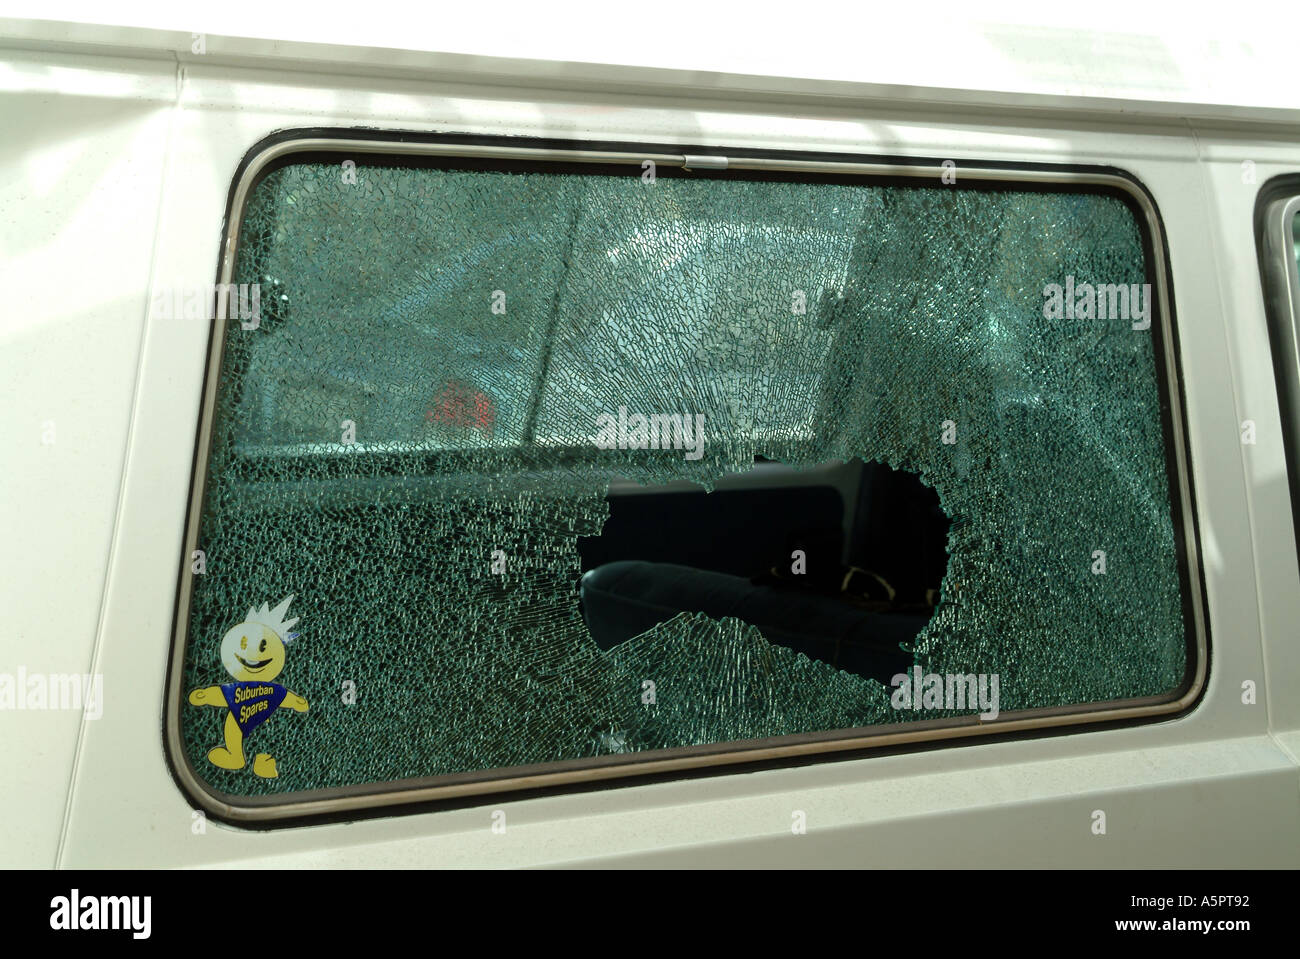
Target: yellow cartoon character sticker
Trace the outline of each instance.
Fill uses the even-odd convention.
[[[208,760],[222,769],[237,770],[246,766],[244,743],[245,737],[272,716],[277,709],[288,708],[300,712],[308,711],[307,700],[274,681],[285,665],[286,647],[298,634],[288,632],[298,621],[298,617],[285,621],[284,616],[294,596],[290,595],[272,610],[266,604],[250,609],[246,620],[228,631],[221,642],[221,660],[234,682],[194,689],[189,695],[190,705],[228,708],[224,729],[225,744],[209,751]],[[278,775],[275,761],[269,754],[259,753],[253,759],[253,772],[260,777],[273,778]]]

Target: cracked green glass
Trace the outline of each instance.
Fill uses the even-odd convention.
[[[1180,684],[1188,663],[1153,333],[1121,320],[1046,318],[1044,290],[1052,283],[1145,283],[1141,237],[1130,207],[1105,193],[845,182],[616,173],[359,164],[350,180],[339,164],[283,165],[256,184],[242,217],[234,282],[260,284],[259,324],[227,323],[200,528],[207,572],[195,576],[184,662],[185,691],[228,682],[220,643],[256,607],[293,595],[284,669],[275,680],[309,701],[307,713],[282,709],[247,735],[248,768],[219,769],[207,757],[223,740],[224,710],[181,704],[187,759],[211,787],[236,797],[287,793],[950,716],[892,708],[890,688],[775,645],[744,623],[686,613],[604,653],[591,640],[578,607],[578,538],[601,533],[612,475],[651,485],[685,479],[711,489],[724,474],[751,470],[757,455],[802,469],[855,456],[918,474],[952,519],[941,602],[911,651],[924,673],[999,674],[1001,713],[1167,694]],[[707,426],[706,454],[595,448],[596,417],[619,408],[701,414]],[[275,779],[251,772],[255,753],[276,758]]]

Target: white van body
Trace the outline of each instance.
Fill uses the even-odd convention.
[[[1259,188],[1273,177],[1300,172],[1300,107],[1286,103],[1286,84],[1240,80],[1248,58],[1232,47],[1191,75],[1144,37],[1128,37],[1125,59],[1099,61],[1116,36],[1079,34],[1078,61],[1051,72],[1005,33],[1008,72],[995,76],[987,52],[948,68],[879,82],[879,74],[760,75],[382,49],[0,19],[0,279],[9,299],[0,328],[0,380],[5,430],[0,452],[2,671],[102,676],[101,717],[74,710],[0,710],[0,864],[8,866],[522,866],[569,863],[616,866],[1300,866],[1300,579],[1278,396],[1253,222]],[[697,144],[955,160],[1104,165],[1128,172],[1150,192],[1165,225],[1211,648],[1206,686],[1196,707],[1170,720],[826,762],[610,788],[339,822],[259,830],[206,820],[174,780],[164,753],[162,707],[210,329],[203,324],[149,319],[150,294],[160,283],[212,283],[233,175],[252,146],[278,130],[355,127],[646,143]],[[1248,419],[1257,441],[1242,443]]]

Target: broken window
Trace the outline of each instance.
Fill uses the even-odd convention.
[[[278,680],[311,707],[245,732],[247,757],[274,756],[273,776],[210,759],[224,731],[221,710],[181,708],[186,757],[209,785],[231,796],[278,794],[969,715],[976,704],[923,696],[922,676],[996,678],[1000,714],[1171,694],[1188,669],[1179,551],[1142,238],[1130,206],[1108,191],[881,182],[867,177],[641,174],[641,169],[367,161],[341,177],[339,164],[316,159],[279,166],[256,183],[243,212],[233,282],[261,286],[258,322],[226,324],[199,536],[207,572],[194,578],[184,669],[186,690],[226,682],[221,644],[242,621],[264,625],[287,642]],[[847,637],[865,637],[871,656],[848,655]]]

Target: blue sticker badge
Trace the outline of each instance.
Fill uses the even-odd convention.
[[[222,691],[229,709],[242,733],[246,735],[271,716],[289,692],[288,688],[276,683],[232,682],[221,685]]]

